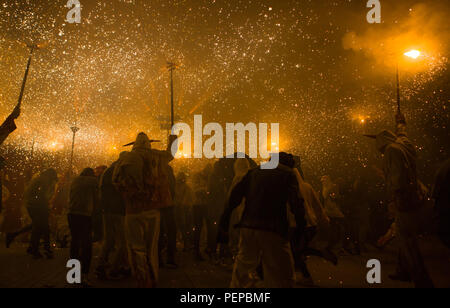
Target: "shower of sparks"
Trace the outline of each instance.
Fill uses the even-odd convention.
[[[166,140],[167,130],[161,128],[161,118],[170,118],[170,87],[166,64],[168,60],[180,64],[174,77],[176,115],[184,122],[192,124],[194,114],[202,114],[205,122],[254,122],[279,123],[284,143],[275,147],[301,154],[305,163],[320,169],[315,173],[328,172],[340,160],[344,167],[349,158],[367,162],[367,153],[373,149],[361,139],[361,134],[392,126],[395,95],[394,70],[390,71],[377,59],[392,42],[398,50],[413,40],[431,56],[422,64],[402,71],[402,97],[408,119],[414,124],[411,133],[416,142],[430,151],[443,151],[432,147],[431,140],[437,144],[448,143],[448,72],[449,38],[448,19],[445,1],[437,1],[425,6],[406,0],[386,5],[383,11],[385,23],[376,30],[364,20],[367,10],[364,1],[332,1],[292,0],[278,1],[172,0],[136,1],[82,0],[82,24],[69,24],[65,22],[67,11],[63,1],[45,0],[36,1],[0,0],[0,72],[0,116],[4,119],[16,103],[28,53],[26,44],[45,42],[45,47],[34,56],[17,131],[7,142],[28,152],[36,137],[36,151],[58,153],[67,158],[73,137],[69,127],[76,125],[81,128],[76,137],[75,163],[109,163],[124,149],[122,145],[131,142],[139,131],[145,131],[154,139]],[[362,125],[353,126],[355,114]]]

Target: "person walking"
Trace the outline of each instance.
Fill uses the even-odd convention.
[[[43,239],[46,258],[53,258],[53,253],[50,246],[50,230],[49,226],[50,202],[55,192],[55,187],[58,179],[57,172],[53,169],[49,169],[44,171],[36,178],[32,181],[26,189],[24,198],[27,209],[32,222],[31,226],[32,230],[30,244],[27,252],[33,256],[36,259],[43,258],[39,251],[40,240]]]
[[[396,235],[399,243],[399,256],[398,260],[397,271],[394,275],[390,275],[390,279],[406,281],[412,280],[417,288],[433,288],[434,286],[426,268],[418,243],[418,237],[423,230],[425,218],[425,199],[423,195],[417,178],[416,163],[416,152],[413,145],[407,136],[406,131],[406,119],[400,112],[396,116],[396,123],[397,129],[396,133],[386,130],[375,136],[366,135],[376,140],[376,145],[378,150],[383,156],[383,168],[387,189],[394,206]]]
[[[104,231],[104,236],[102,248],[96,273],[100,279],[113,278],[111,279],[125,278],[131,275],[126,244],[125,227],[125,213],[126,215],[125,203],[122,196],[113,184],[112,180],[114,170],[118,162],[114,162],[102,175],[100,180],[99,203],[99,207],[103,213]]]
[[[300,196],[299,185],[293,170],[295,163],[293,156],[286,153],[279,153],[279,166],[275,169],[264,169],[258,168],[250,170],[231,192],[227,206],[222,216],[219,227],[218,243],[225,244],[229,241],[229,226],[232,213],[241,203],[245,198],[245,206],[240,223],[236,226],[240,229],[239,251],[235,261],[231,284],[231,288],[243,288],[254,287],[257,281],[253,277],[262,260],[264,287],[271,288],[288,288],[293,287],[295,278],[294,263],[289,241],[288,202],[295,219],[297,228],[296,235],[300,237],[306,224],[305,217],[304,201]]]
[[[122,154],[114,171],[113,182],[118,188],[124,198],[126,209],[126,219],[125,226],[130,265],[138,287],[143,288],[156,288],[159,276],[158,242],[160,231],[160,209],[168,207],[173,204],[170,192],[169,178],[167,172],[167,164],[174,159],[172,152],[172,146],[178,137],[170,135],[167,151],[152,150],[152,142],[145,133],[140,133],[132,144],[133,148],[131,152],[127,152]]]
[[[89,275],[92,257],[93,233],[93,214],[98,205],[98,183],[93,169],[87,168],[82,171],[80,175],[73,180],[70,190],[69,204],[68,221],[71,234],[70,257],[81,262],[82,284],[86,287],[90,287],[89,279]]]

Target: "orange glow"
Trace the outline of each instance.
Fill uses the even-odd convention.
[[[420,58],[421,52],[417,50],[411,50],[403,54],[406,56],[413,59],[417,59],[419,56]]]

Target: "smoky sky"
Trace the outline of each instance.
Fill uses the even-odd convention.
[[[170,116],[169,76],[165,67],[167,60],[180,64],[175,73],[175,111],[180,120],[192,124],[193,114],[202,114],[205,122],[280,122],[281,148],[303,155],[312,164],[320,165],[324,173],[337,162],[343,168],[351,158],[367,164],[368,142],[359,137],[364,133],[374,133],[383,128],[392,128],[395,108],[395,58],[410,47],[426,52],[426,58],[416,63],[400,60],[403,107],[411,126],[411,134],[424,156],[445,156],[448,152],[448,102],[449,10],[447,1],[382,1],[382,24],[369,24],[366,20],[366,1],[234,1],[110,0],[106,1],[82,0],[82,24],[69,24],[64,21],[68,10],[60,0],[4,1],[0,3],[0,97],[1,115],[6,116],[16,103],[28,54],[25,43],[45,43],[46,47],[35,53],[24,100],[23,114],[18,123],[19,129],[9,141],[19,144],[29,143],[30,138],[36,137],[44,148],[54,141],[67,150],[71,136],[69,128],[75,122],[80,126],[79,145],[84,156],[93,152],[111,154],[109,149],[128,142],[140,131],[146,131],[156,139],[164,139],[166,132],[161,129],[161,119]],[[357,122],[362,117],[369,119],[364,126]]]

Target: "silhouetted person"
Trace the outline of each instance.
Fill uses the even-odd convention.
[[[322,232],[329,229],[330,220],[325,213],[325,211],[318,194],[309,183],[306,182],[300,172],[301,168],[300,165],[297,165],[294,171],[298,182],[301,195],[304,200],[306,224],[305,232],[302,233],[301,236],[292,236],[291,241],[291,247],[294,258],[295,266],[303,275],[303,279],[298,283],[308,286],[314,285],[313,278],[306,264],[306,258],[309,256],[315,256],[320,257],[336,265],[337,265],[337,258],[333,253],[328,250],[323,251],[309,247],[310,244],[318,232]],[[295,227],[295,223],[291,220],[291,224]],[[298,159],[298,164],[301,163]],[[291,213],[290,217],[293,218]]]
[[[343,239],[344,231],[344,225],[345,217],[339,205],[340,195],[339,186],[332,182],[331,178],[328,176],[324,176],[321,178],[322,186],[322,194],[325,213],[330,219],[330,224],[328,232],[328,239],[327,250],[331,253],[333,253],[333,249],[337,248],[342,248]]]
[[[126,207],[126,235],[130,261],[132,272],[138,287],[145,288],[157,287],[159,272],[158,243],[160,231],[160,210],[173,205],[167,169],[168,163],[174,159],[172,152],[172,145],[176,140],[177,136],[170,136],[167,151],[153,150],[151,146],[152,142],[145,133],[140,133],[133,144],[132,152],[123,153],[114,172],[113,181],[123,195]]]
[[[85,286],[89,286],[89,274],[92,256],[93,232],[93,214],[98,205],[98,183],[93,169],[86,167],[79,176],[74,179],[71,185],[70,192],[68,220],[72,238],[70,249],[70,255],[71,259],[75,259],[81,261],[82,282]]]
[[[100,279],[106,279],[108,275],[112,278],[117,278],[121,276],[125,277],[130,275],[130,269],[126,244],[125,227],[125,218],[126,212],[125,203],[122,196],[113,184],[112,179],[114,170],[118,162],[114,162],[103,174],[100,180],[100,195],[99,203],[100,207],[103,212],[104,234],[103,244],[98,266],[96,271]],[[109,273],[106,272],[109,268]]]
[[[240,237],[239,252],[235,260],[232,278],[231,287],[235,288],[252,287],[253,283],[251,276],[257,269],[262,259],[265,288],[284,288],[293,287],[295,277],[294,264],[289,242],[289,228],[287,204],[289,204],[294,215],[297,228],[297,236],[301,235],[305,226],[305,212],[302,199],[300,198],[299,185],[293,170],[295,163],[292,156],[285,153],[280,153],[279,166],[275,169],[263,169],[257,168],[250,170],[244,178],[234,188],[231,192],[227,207],[221,219],[218,239],[219,243],[227,243],[229,239],[228,233],[230,220],[232,213],[241,203],[245,197],[245,207],[240,222],[237,226],[240,230]]]
[[[96,208],[93,214],[93,241],[94,243],[101,242],[103,239],[104,235],[104,231],[103,212],[102,214],[100,207]],[[95,176],[97,179],[98,185],[100,185],[100,180],[102,175],[108,167],[103,165],[95,168],[94,171]]]
[[[189,249],[192,244],[193,226],[193,214],[192,210],[194,199],[194,195],[193,191],[190,186],[187,182],[187,175],[182,172],[178,174],[176,181],[176,185],[175,196],[174,201],[176,209],[176,215],[178,230],[181,234],[181,236],[183,243],[183,250],[186,251]]]
[[[32,222],[32,231],[30,245],[28,251],[35,258],[41,258],[42,256],[39,251],[39,246],[41,239],[43,239],[45,252],[47,258],[52,258],[53,254],[50,245],[49,210],[50,201],[54,194],[56,184],[58,179],[56,171],[53,169],[48,169],[40,174],[39,176],[33,179],[25,191],[25,203]]]
[[[170,189],[170,191],[172,198],[172,202],[171,206],[161,209],[161,231],[159,241],[159,254],[160,266],[162,267],[166,266],[166,267],[174,269],[178,267],[175,256],[176,254],[176,243],[177,227],[175,215],[175,204],[173,200],[176,194],[176,179],[173,170],[171,166],[167,165],[167,169]],[[165,263],[162,254],[164,247],[167,249],[167,258]]]
[[[197,261],[205,261],[201,254],[200,247],[201,233],[204,229],[203,226],[206,225],[207,244],[206,253],[211,257],[213,257],[215,253],[214,249],[216,246],[216,242],[214,221],[209,217],[208,213],[210,204],[209,203],[210,199],[208,189],[208,183],[211,172],[211,166],[207,165],[201,172],[194,174],[193,184],[194,196],[193,216],[194,218],[194,256]]]
[[[20,116],[20,108],[16,107],[0,127],[0,147],[10,134],[16,130],[15,120]],[[0,214],[2,211],[2,201],[1,197],[2,183],[2,179],[0,176]],[[4,159],[0,157],[0,171],[4,168],[5,164],[4,163]]]
[[[400,247],[399,252],[399,256],[396,274],[390,275],[390,279],[406,281],[412,279],[416,287],[421,288],[432,288],[433,284],[424,263],[424,261],[418,245],[418,236],[422,231],[420,226],[423,225],[424,214],[423,212],[425,208],[424,201],[417,178],[416,163],[416,151],[406,134],[406,120],[402,114],[397,114],[396,119],[397,129],[396,133],[387,130],[382,132],[376,136],[370,136],[376,139],[376,144],[377,148],[383,155],[383,166],[387,189],[389,193],[394,205],[396,232]]]

